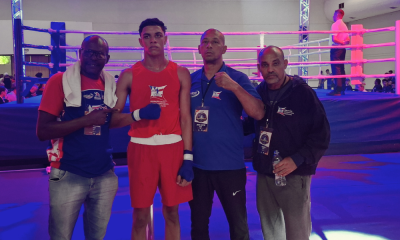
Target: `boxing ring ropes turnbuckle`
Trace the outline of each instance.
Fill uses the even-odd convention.
[[[340,46],[321,46],[321,43],[328,41],[330,39],[323,39],[304,43],[300,43],[288,46],[282,46],[281,49],[289,51],[288,58],[302,56],[302,54],[292,54],[292,50],[299,50],[306,49],[318,51],[305,53],[308,55],[319,54],[319,61],[299,62],[289,62],[289,72],[292,68],[305,67],[319,67],[319,73],[322,65],[337,64],[351,64],[351,74],[341,75],[336,75],[335,78],[351,78],[352,84],[360,84],[363,79],[367,78],[396,77],[396,85],[400,78],[400,21],[399,19],[394,27],[390,27],[375,29],[363,29],[363,25],[352,25],[351,30],[347,31],[351,36],[351,40],[350,45]],[[60,40],[61,34],[95,34],[138,35],[138,32],[104,31],[91,31],[61,30],[37,28],[22,25],[21,19],[14,19],[14,72],[16,76],[17,86],[18,103],[23,103],[23,97],[22,85],[26,84],[25,94],[34,83],[45,83],[49,78],[41,78],[27,77],[23,75],[23,65],[46,67],[56,72],[62,68],[73,64],[74,61],[78,61],[79,57],[78,51],[81,46],[71,46],[61,45],[59,40],[55,45],[51,46],[27,44],[23,43],[23,30],[27,30],[52,34],[52,38]],[[168,53],[168,58],[191,70],[196,70],[203,66],[201,59],[196,59],[197,47],[172,47],[168,41],[164,49]],[[76,58],[70,56],[66,56],[62,64],[59,60],[53,63],[24,62],[22,59],[23,53],[23,48],[47,49],[56,55],[63,51],[70,51],[75,52]],[[229,66],[236,69],[257,69],[257,53],[263,47],[245,47],[237,48],[237,47],[228,48],[227,52],[254,52],[254,58],[238,59],[223,59]],[[258,35],[260,40],[259,46],[265,46],[265,36],[277,34],[303,34],[306,32],[309,34],[325,34],[340,33],[340,31],[262,31],[258,32],[223,32],[224,36],[239,35]],[[363,64],[382,62],[392,62],[395,61],[395,74],[378,74],[368,75],[363,73]],[[395,46],[395,57],[382,59],[364,59],[363,54],[363,49],[381,47],[387,47],[390,46]],[[363,44],[363,38],[364,34],[379,32],[387,32],[389,31],[395,31],[395,42],[382,43],[378,44]],[[321,54],[328,53],[331,48],[344,48],[351,49],[351,60],[341,61],[321,61]],[[133,63],[142,59],[131,59],[129,60],[110,60],[105,69],[111,71],[121,71],[125,68],[131,67]],[[135,52],[139,52],[143,54],[143,48],[139,47],[116,47],[110,46],[109,51]],[[194,59],[188,60],[172,60],[172,53],[192,53]],[[167,32],[168,36],[200,35],[204,32]],[[317,75],[313,76],[301,76],[305,79],[325,79],[332,78],[332,76]],[[148,239],[153,239],[153,222],[151,218],[148,227]],[[250,76],[250,80],[262,80],[258,71],[255,76]],[[396,94],[400,96],[400,87],[396,87]],[[318,44],[318,46],[309,46],[313,44]]]
[[[337,64],[351,64],[351,74],[341,75],[336,75],[337,78],[351,78],[353,84],[360,84],[363,79],[368,78],[395,77],[398,82],[400,71],[400,20],[397,20],[396,26],[376,29],[363,29],[363,25],[352,25],[351,30],[347,31],[351,36],[351,41],[350,45],[340,46],[321,46],[322,42],[329,41],[326,39],[280,47],[284,50],[289,50],[288,58],[301,56],[303,54],[291,54],[292,50],[299,50],[306,49],[319,51],[310,52],[305,54],[310,55],[319,54],[319,61],[299,62],[293,62],[289,61],[289,74],[291,68],[306,67],[319,67],[320,71],[322,65]],[[74,33],[83,34],[104,34],[127,35],[138,35],[138,32],[104,31],[88,31],[66,30],[44,29],[25,26],[15,20],[14,27],[14,34],[15,58],[14,71],[16,75],[17,83],[17,87],[22,85],[23,83],[27,84],[25,92],[19,91],[20,95],[26,94],[34,83],[45,83],[47,78],[38,79],[36,78],[23,76],[22,65],[35,66],[40,66],[59,71],[59,69],[71,65],[79,59],[78,52],[81,46],[63,46],[59,44],[52,46],[26,44],[22,42],[22,31],[25,30],[47,33],[58,36],[54,39],[60,39],[60,34]],[[76,52],[76,58],[67,55],[65,62],[69,61],[71,63],[61,63],[58,61],[51,63],[23,62],[21,57],[23,48],[49,49],[53,54],[57,54],[63,51],[71,51]],[[195,70],[202,67],[201,60],[196,58],[197,47],[172,47],[168,39],[165,49],[169,59],[172,60],[172,53],[192,53],[194,59],[190,60],[174,60],[174,61],[190,70]],[[381,62],[391,62],[395,61],[395,74],[379,74],[367,75],[363,73],[363,64]],[[387,47],[390,46],[395,46],[395,58],[375,59],[363,59],[363,49],[381,47]],[[363,44],[363,34],[378,32],[387,32],[389,31],[395,31],[396,41],[392,42],[376,44]],[[321,61],[321,54],[328,53],[331,48],[343,48],[344,47],[351,50],[351,60],[343,61]],[[304,34],[304,31],[262,31],[260,32],[224,32],[223,34],[227,36],[234,35],[258,35],[260,40],[260,46],[265,46],[265,35],[284,34]],[[229,66],[238,69],[257,69],[256,57],[255,53],[255,58],[239,59],[223,59]],[[125,68],[131,67],[133,63],[142,59],[130,60],[110,60],[105,69],[111,71],[121,71]],[[110,46],[110,51],[131,52],[141,52],[143,57],[143,48],[139,47],[116,47]],[[262,47],[246,47],[234,48],[228,48],[227,52],[252,52],[256,53]],[[202,32],[167,32],[168,36],[202,35]],[[301,76],[305,79],[323,79],[332,78],[332,76],[314,75],[316,76]],[[341,31],[305,31],[309,34],[325,34],[338,33]],[[253,80],[261,80],[259,72],[256,76],[248,77]],[[400,95],[400,87],[396,87],[396,94]],[[19,104],[23,102],[23,98],[19,96],[18,100]],[[318,44],[318,46],[309,46],[312,44]]]

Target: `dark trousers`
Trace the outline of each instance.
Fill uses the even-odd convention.
[[[343,61],[345,60],[346,50],[345,48],[341,49],[331,49],[330,52],[330,60],[333,61]],[[345,69],[344,64],[331,64],[332,75],[345,75]],[[342,86],[345,86],[345,78],[335,78],[335,83],[337,88],[338,87],[342,88]]]
[[[210,171],[194,168],[194,179],[192,183],[193,195],[193,200],[189,202],[191,210],[191,219],[192,223],[191,228],[191,234],[192,240],[209,240],[209,219],[211,215],[214,193],[215,190],[226,215],[229,224],[231,240],[249,240],[249,233],[247,221],[246,198],[246,194],[245,187],[247,178],[246,175],[246,169],[217,171]]]

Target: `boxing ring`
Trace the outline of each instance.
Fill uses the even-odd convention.
[[[400,88],[396,87],[396,94],[349,92],[344,96],[338,97],[328,97],[325,90],[316,89],[316,93],[325,107],[332,131],[331,144],[326,154],[343,154],[400,151],[400,130],[395,127],[400,118],[400,97]],[[44,83],[49,79],[43,78],[24,77],[23,72],[23,65],[29,65],[47,67],[54,73],[61,71],[79,59],[78,51],[81,46],[68,46],[65,42],[65,34],[129,35],[138,35],[138,32],[103,31],[84,31],[36,28],[28,26],[23,26],[21,21],[15,21],[14,25],[15,47],[15,71],[17,82],[18,103],[23,103],[23,85],[26,85],[25,94],[34,83]],[[351,60],[333,62],[351,65],[351,73],[335,77],[351,78],[352,84],[358,84],[364,78],[396,77],[397,82],[400,77],[400,21],[396,21],[396,26],[377,29],[363,29],[362,25],[355,25],[347,32],[351,34],[351,43],[345,47],[351,50]],[[46,157],[45,152],[48,142],[41,142],[36,138],[35,127],[37,116],[37,110],[41,96],[24,100],[24,104],[9,103],[0,106],[0,114],[7,117],[0,118],[0,129],[5,135],[11,137],[0,140],[0,160],[31,159],[42,159]],[[328,38],[314,41],[286,46],[279,46],[284,50],[289,61],[287,73],[291,74],[292,69],[301,67],[318,68],[320,72],[322,66],[330,65],[332,61],[322,61],[321,55],[329,53],[330,48],[338,48],[342,46],[327,46]],[[246,53],[251,53],[254,58],[228,58],[224,59],[227,65],[235,69],[250,71],[249,78],[254,81],[261,81],[260,75],[257,69],[256,56],[261,47],[228,47],[227,52]],[[196,59],[197,47],[181,47],[171,46],[169,40],[164,48],[169,59],[193,71],[202,67],[202,59]],[[24,48],[49,49],[55,62],[47,63],[23,62],[21,56]],[[127,134],[129,127],[111,130],[111,144],[116,154],[120,153],[124,156],[129,138]],[[260,32],[223,32],[228,42],[230,36],[239,36],[258,37],[260,46],[266,46],[265,37],[269,35],[284,34],[300,34],[304,31],[282,31],[276,32],[262,31]],[[363,74],[363,65],[389,61],[396,62],[395,74],[375,74],[371,75]],[[395,58],[377,59],[363,59],[363,49],[383,47],[394,46],[396,50]],[[23,31],[34,31],[50,34],[53,45],[49,46],[23,43]],[[395,31],[396,37],[394,42],[375,44],[363,44],[363,34]],[[111,59],[104,70],[117,72],[130,67],[142,58],[122,60]],[[320,61],[296,62],[290,60],[294,57],[298,59],[301,54],[295,53],[304,49],[311,50],[305,54],[318,55]],[[143,48],[139,47],[123,46],[118,47],[110,46],[110,51],[143,53]],[[168,36],[200,36],[203,32],[167,32]],[[305,80],[333,78],[331,76],[317,75],[315,76],[302,76]],[[189,55],[192,59],[174,59],[176,53],[184,53]],[[330,34],[336,31],[307,31],[308,34]],[[129,109],[127,102],[124,111],[128,113]],[[243,146],[250,147],[247,139]],[[58,22],[51,25],[58,27]]]

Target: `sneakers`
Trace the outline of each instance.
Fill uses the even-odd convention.
[[[338,92],[334,90],[326,94],[328,96],[340,96],[343,94],[340,92]]]
[[[344,92],[343,90],[342,92],[342,87],[336,87],[335,90],[331,91],[332,92],[325,94],[328,96],[340,96],[345,95]]]

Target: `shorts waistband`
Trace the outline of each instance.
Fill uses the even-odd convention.
[[[174,134],[171,134],[167,135],[155,135],[151,137],[147,138],[143,138],[131,137],[131,139],[130,141],[134,143],[146,145],[164,145],[176,143],[182,140],[182,137],[179,135]]]

